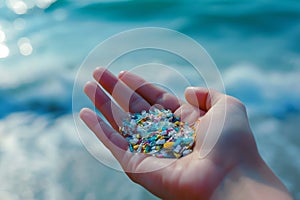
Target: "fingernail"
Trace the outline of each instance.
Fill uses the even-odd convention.
[[[102,67],[97,67],[94,71],[93,73],[93,77],[98,81],[102,75],[103,73],[106,69]]]
[[[195,87],[194,86],[190,86],[185,89],[189,90],[195,90]]]
[[[128,71],[123,70],[121,71],[120,72],[118,76],[120,78]]]
[[[80,117],[82,120],[88,118],[89,117],[88,108],[85,108],[81,109],[80,113]]]

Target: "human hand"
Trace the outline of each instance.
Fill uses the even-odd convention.
[[[87,125],[113,154],[120,163],[124,170],[131,179],[159,197],[165,199],[200,199],[219,198],[226,199],[225,197],[233,194],[232,190],[236,189],[235,184],[226,183],[234,177],[249,177],[247,172],[263,173],[265,179],[276,183],[280,191],[286,192],[285,189],[265,166],[258,153],[255,142],[248,121],[245,108],[241,102],[234,98],[218,92],[199,87],[187,88],[185,92],[186,103],[182,100],[147,82],[140,77],[128,72],[121,73],[118,78],[102,67],[94,71],[94,78],[102,87],[93,82],[86,83],[85,92],[110,124],[110,126],[92,111],[86,108],[81,111],[80,116]],[[171,110],[177,115],[181,116],[182,120],[194,125],[196,129],[196,141],[192,153],[179,159],[158,158],[140,153],[134,154],[128,150],[128,142],[117,132],[126,112],[135,113],[150,109],[150,107],[157,104]],[[205,136],[216,136],[220,136],[212,151],[205,157],[201,159],[199,157]],[[216,126],[222,126],[222,129],[215,129]],[[120,105],[113,103],[112,98]],[[225,184],[226,190],[222,188]],[[106,95],[105,91],[111,95]],[[219,123],[224,120],[224,124]]]

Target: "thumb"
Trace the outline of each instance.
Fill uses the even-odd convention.
[[[188,102],[189,103],[201,109],[202,110],[207,111],[220,100],[226,96],[225,94],[221,93],[211,89],[200,87],[188,87],[185,91],[185,97]]]

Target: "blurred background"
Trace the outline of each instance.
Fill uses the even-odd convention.
[[[227,93],[241,99],[247,106],[253,131],[263,158],[284,183],[296,199],[300,199],[300,162],[299,158],[300,148],[300,83],[300,4],[299,0],[273,1],[258,0],[250,1],[221,0],[97,0],[0,0],[0,199],[10,200],[21,199],[82,199],[86,200],[103,199],[157,199],[152,195],[133,183],[122,173],[104,166],[90,155],[80,141],[75,129],[72,114],[72,91],[76,73],[84,59],[95,46],[112,35],[128,29],[150,26],[170,28],[188,35],[204,46],[218,66],[224,80]]]

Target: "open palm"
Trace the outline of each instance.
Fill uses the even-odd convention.
[[[210,91],[204,88],[188,88],[185,93],[187,103],[173,95],[152,84],[148,83],[140,77],[128,72],[123,72],[117,77],[104,68],[97,68],[93,74],[95,79],[101,86],[94,82],[88,82],[85,87],[85,92],[99,110],[111,125],[107,124],[91,110],[86,108],[82,110],[80,114],[82,119],[101,141],[112,153],[120,163],[127,175],[135,182],[141,185],[157,196],[166,199],[209,199],[226,176],[240,161],[246,155],[248,151],[242,152],[243,147],[250,149],[249,155],[255,151],[256,153],[256,147],[248,123],[244,106],[235,99],[214,91]],[[128,149],[128,143],[118,132],[119,127],[126,112],[136,113],[145,110],[149,110],[152,106],[157,104],[171,110],[183,120],[188,122],[196,127],[196,140],[193,153],[179,159],[158,158],[140,153],[131,153]],[[209,123],[213,126],[218,124],[221,119],[225,119],[224,127],[219,140],[213,150],[203,159],[199,159],[199,152],[203,143],[205,134],[218,134],[213,131],[209,131]],[[216,115],[215,121],[211,121],[212,114]],[[234,122],[237,118],[239,123]],[[226,108],[220,105],[225,105],[226,102]],[[228,118],[228,114],[233,117]]]

